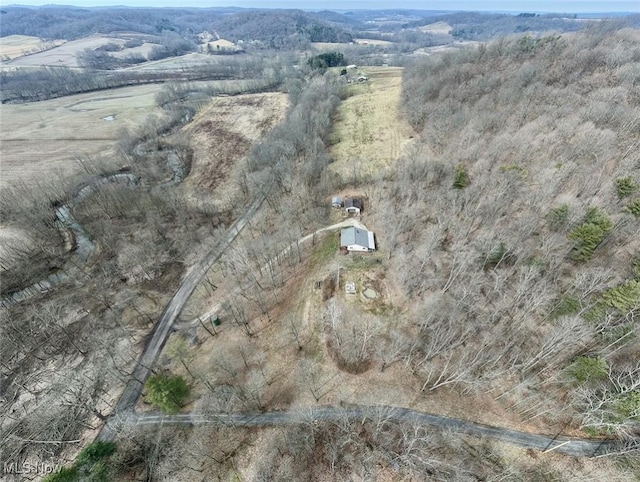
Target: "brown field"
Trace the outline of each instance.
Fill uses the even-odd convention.
[[[334,50],[339,49],[349,44],[345,43],[324,42],[312,42],[311,45],[314,50],[321,51],[330,51]]]
[[[253,143],[262,137],[272,127],[283,119],[287,105],[287,96],[281,93],[266,93],[214,98],[208,106],[200,112],[186,130],[189,135],[191,145],[195,151],[191,175],[187,179],[188,184],[200,187],[215,188],[223,187],[236,162],[244,156]]]
[[[243,48],[230,41],[225,39],[217,39],[219,40],[211,41],[207,42],[199,46],[199,50],[205,53],[209,50],[213,51],[228,52],[234,52],[241,51]]]
[[[141,55],[147,58],[152,48],[158,44],[146,42],[139,46],[122,50],[120,51],[112,52],[109,54],[117,58],[124,58],[130,55]]]
[[[218,62],[217,56],[213,56],[199,53],[191,53],[177,57],[172,57],[155,61],[147,62],[129,67],[123,70],[132,71],[163,71],[181,69],[188,67],[194,68],[194,66],[210,64]]]
[[[333,143],[330,152],[335,161],[332,167],[335,171],[346,175],[353,167],[353,160],[357,163],[361,171],[371,172],[388,165],[400,156],[413,137],[413,131],[399,111],[402,74],[402,68],[390,67],[363,67],[362,72],[369,77],[368,82],[361,84],[353,84],[347,87],[353,95],[341,103],[338,108],[331,138]]]
[[[477,41],[457,41],[450,44],[427,47],[418,49],[413,53],[424,55],[430,55],[450,51],[454,51],[466,47],[474,47],[480,45],[481,42]]]
[[[37,37],[21,35],[11,35],[4,37],[0,37],[0,59],[11,59],[53,48],[66,42],[62,40],[44,41]]]
[[[97,34],[86,37],[65,43],[49,50],[11,60],[10,65],[23,67],[30,66],[56,66],[79,67],[77,60],[77,54],[86,48],[93,49],[110,43],[123,44],[128,36],[123,35],[123,38],[108,36],[100,34]],[[136,53],[147,53],[153,45],[146,43],[139,47],[123,50],[113,54],[118,57]]]
[[[435,23],[429,24],[419,28],[419,30],[426,33],[441,34],[449,34],[453,28],[448,23],[441,21]]]
[[[149,115],[160,112],[155,103],[155,95],[162,89],[162,85],[144,85],[80,94],[28,104],[5,104],[0,106],[0,188],[21,181],[29,183],[34,180],[56,174],[68,176],[83,169],[77,159],[109,153],[122,128],[134,128],[143,123]],[[285,96],[281,94],[266,94],[217,98],[195,120],[215,115],[214,122],[220,122],[220,115],[229,118],[227,129],[252,141],[265,129],[282,117],[286,103]],[[206,151],[212,148],[207,136],[196,133],[196,144]],[[194,83],[224,87],[235,81],[196,82]],[[197,170],[204,163],[205,153],[196,162]],[[199,129],[197,121],[189,129]]]
[[[107,153],[117,138],[120,128],[131,128],[143,122],[148,115],[156,111],[154,96],[161,89],[161,85],[144,85],[76,95],[34,103],[5,105],[0,105],[0,139],[1,143],[0,178],[0,187],[7,186],[16,181],[30,182],[37,178],[42,178],[59,173],[67,176],[82,169],[77,160],[83,157]],[[113,121],[103,119],[109,116],[115,116]]]

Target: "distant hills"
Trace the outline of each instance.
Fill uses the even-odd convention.
[[[305,11],[299,10],[223,8],[147,8],[113,7],[89,8],[50,5],[41,7],[9,6],[3,7],[0,37],[16,34],[34,36],[46,39],[75,39],[96,33],[135,32],[157,36],[167,31],[189,36],[203,31],[216,32],[223,37],[231,40],[258,41],[271,48],[285,47],[305,42],[350,42],[353,38],[381,34],[400,34],[413,31],[424,25],[440,21],[451,25],[453,38],[460,40],[485,40],[495,36],[526,32],[540,32],[552,30],[561,32],[579,30],[590,15],[546,14],[524,13],[518,14],[416,10]],[[611,14],[632,26],[640,27],[640,15]]]

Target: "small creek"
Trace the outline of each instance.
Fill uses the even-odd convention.
[[[55,208],[56,222],[59,230],[67,233],[72,241],[72,245],[70,249],[71,257],[64,268],[49,275],[45,278],[22,289],[9,294],[0,299],[0,306],[7,307],[48,291],[65,280],[70,278],[69,264],[75,266],[86,263],[91,255],[96,249],[96,245],[87,232],[72,214],[72,210],[94,193],[102,186],[108,183],[118,183],[123,182],[134,188],[140,184],[140,177],[130,173],[116,173],[103,175],[77,189],[76,193],[65,203],[59,205]],[[173,185],[181,182],[188,173],[188,165],[184,164],[180,158],[174,151],[168,153],[167,162],[173,174],[172,179],[161,186]]]

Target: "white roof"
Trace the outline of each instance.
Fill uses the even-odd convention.
[[[354,227],[343,228],[341,232],[340,247],[346,247],[356,245],[372,250],[376,249],[375,248],[374,233],[366,230]]]

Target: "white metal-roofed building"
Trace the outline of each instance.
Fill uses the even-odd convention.
[[[341,229],[340,247],[345,248],[349,251],[371,252],[375,250],[375,246],[374,233],[366,230],[354,227]]]

